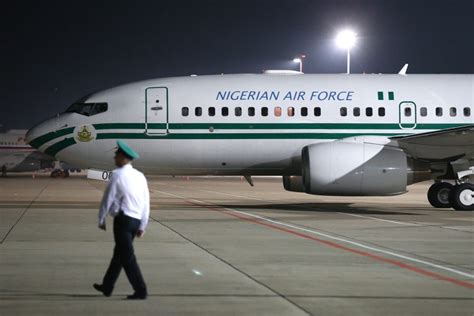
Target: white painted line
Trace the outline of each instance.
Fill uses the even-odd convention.
[[[186,199],[186,197],[177,195],[162,191],[156,190],[154,191],[157,192],[167,195],[182,199]]]
[[[356,246],[365,249],[381,253],[414,262],[447,271],[466,277],[474,279],[474,274],[467,273],[462,271],[441,265],[429,262],[411,257],[393,252],[370,246],[339,237],[332,236],[330,235],[313,230],[277,221],[273,220],[260,216],[245,212],[227,208],[223,208],[233,212],[247,215],[265,221],[282,226],[291,228],[309,233],[321,236],[330,239],[335,240]]]
[[[198,189],[200,191],[211,193],[216,193],[229,196],[243,198],[247,199],[260,201],[267,202],[276,202],[278,201],[274,201],[263,199],[247,196],[245,196],[234,194],[227,193],[215,191],[206,190],[202,190]]]
[[[397,221],[392,220],[388,220],[370,216],[356,214],[341,212],[337,212],[340,214],[342,214],[355,217],[370,219],[377,221],[386,222],[400,225],[413,226],[425,226],[423,225],[422,225],[414,223]]]
[[[324,237],[328,239],[334,240],[376,252],[413,262],[446,271],[469,278],[474,279],[474,274],[461,271],[456,269],[422,260],[383,249],[370,246],[343,238],[334,236],[314,230],[270,219],[265,217],[242,211],[230,208],[221,207],[214,204],[217,207],[231,212],[241,214],[274,224],[281,226],[290,228],[312,234]],[[188,199],[185,197],[161,191],[156,191],[158,192],[182,199]],[[190,199],[190,201],[194,201],[204,206],[208,204],[212,204],[214,203],[208,203],[195,199]]]
[[[375,217],[356,214],[347,213],[343,212],[337,212],[340,214],[349,216],[365,218],[377,221],[386,222],[400,225],[411,226],[425,226],[418,224],[414,223],[397,221],[391,220],[382,219]],[[210,191],[208,190],[194,189],[204,192],[214,193],[226,195],[236,197],[244,198],[248,199],[261,201],[275,203],[273,202],[278,202],[280,201],[260,199],[252,197],[233,194],[226,193],[217,191]],[[297,206],[298,208],[310,210],[312,209],[315,210],[321,210],[321,209],[314,207],[306,207],[300,206],[293,204],[289,204],[292,205]]]

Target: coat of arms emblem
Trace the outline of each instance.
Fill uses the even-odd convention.
[[[95,137],[94,133],[93,132],[89,126],[83,125],[78,128],[75,136],[76,140],[77,140],[81,142],[88,142],[94,139]]]

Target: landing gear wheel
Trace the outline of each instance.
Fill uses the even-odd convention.
[[[451,206],[450,197],[450,193],[453,189],[453,185],[449,183],[445,182],[440,182],[432,185],[429,189],[427,194],[428,200],[433,207],[438,208],[450,208]]]
[[[452,207],[456,210],[470,211],[474,210],[474,184],[470,183],[464,183],[459,185],[458,185],[453,188],[450,193],[450,200]]]
[[[51,173],[51,177],[54,178],[56,178],[60,176],[60,171],[58,170],[53,170]]]

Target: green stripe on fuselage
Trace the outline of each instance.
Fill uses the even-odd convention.
[[[158,139],[175,140],[246,140],[251,139],[256,140],[260,140],[264,139],[269,140],[298,139],[312,139],[316,140],[321,139],[329,140],[334,139],[339,139],[348,137],[368,135],[385,136],[391,136],[402,135],[404,134],[390,133],[306,133],[205,133],[183,133],[156,135],[150,135],[142,133],[98,133],[96,138],[97,140],[108,139],[131,139],[154,140]],[[47,148],[45,153],[54,156],[60,151],[72,145],[76,144],[75,138],[67,138]]]
[[[389,136],[402,135],[405,133],[205,133],[182,133],[155,135],[150,135],[142,133],[102,133],[97,135],[97,139],[145,139],[198,139],[202,140],[213,139],[236,139],[240,140],[251,139],[325,139],[338,139],[355,136],[369,135],[384,136]]]
[[[125,132],[109,133],[98,133],[97,139],[125,138],[132,139],[336,139],[353,136],[369,135],[390,136],[411,133],[412,130],[406,130],[400,129],[399,123],[375,123],[371,124],[363,123],[254,123],[172,123],[168,124],[156,123],[144,124],[146,123],[99,123],[93,125],[96,130],[100,131],[116,129],[127,130],[142,130],[143,133],[129,133]],[[36,148],[40,147],[46,143],[62,136],[68,135],[74,131],[74,127],[67,128],[45,134],[33,140],[30,145]],[[307,130],[370,130],[370,132],[358,133],[287,133],[280,130],[293,130],[298,129]],[[418,124],[414,130],[435,130],[465,126],[467,124],[443,124],[431,123],[429,124]],[[220,129],[225,130],[242,130],[247,132],[221,133],[173,133],[173,130],[207,130],[212,127],[215,131]],[[67,142],[64,140],[48,147],[46,151],[55,154],[61,150],[75,143],[70,140]],[[167,125],[171,133],[164,135],[150,135],[144,134],[145,126],[151,131],[154,129],[166,129]],[[265,129],[276,133],[250,133],[251,130],[265,130]],[[378,133],[379,130],[393,130],[393,133]],[[63,147],[57,144],[68,145]],[[55,149],[59,146],[59,150]]]
[[[75,127],[70,127],[56,131],[47,133],[43,135],[36,138],[29,143],[29,145],[35,148],[39,148],[40,147],[44,144],[59,137],[67,135],[73,132]]]
[[[118,129],[145,129],[145,124],[143,123],[102,123],[98,124],[93,124],[94,128],[97,130]],[[166,124],[159,124],[165,126],[166,128]]]
[[[76,141],[73,139],[75,138],[66,138],[52,145],[45,150],[45,154],[47,154],[54,157],[58,152],[72,145],[76,144]]]
[[[319,130],[323,129],[328,130],[335,129],[342,129],[346,130],[355,129],[359,130],[360,129],[377,130],[381,129],[400,130],[400,126],[399,123],[214,123],[210,122],[208,123],[169,123],[168,125],[164,123],[149,123],[145,125],[144,123],[109,123],[93,124],[94,128],[98,130],[115,129],[145,129],[146,126],[149,129],[163,129],[167,128],[171,130],[196,129],[208,129],[211,127],[215,129],[233,129],[237,130],[241,129],[245,130],[260,129],[314,129]],[[414,130],[429,129],[443,129],[463,126],[467,124],[445,124],[430,123],[426,124],[418,124]]]

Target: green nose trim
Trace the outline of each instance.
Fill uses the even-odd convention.
[[[74,138],[65,138],[65,139],[56,143],[49,147],[45,150],[45,154],[47,154],[54,157],[58,152],[72,145],[76,144],[76,140],[75,142]]]
[[[50,132],[36,138],[29,143],[29,145],[37,149],[46,143],[50,141],[59,137],[67,135],[73,132],[74,131],[74,127],[71,127],[52,132]]]

